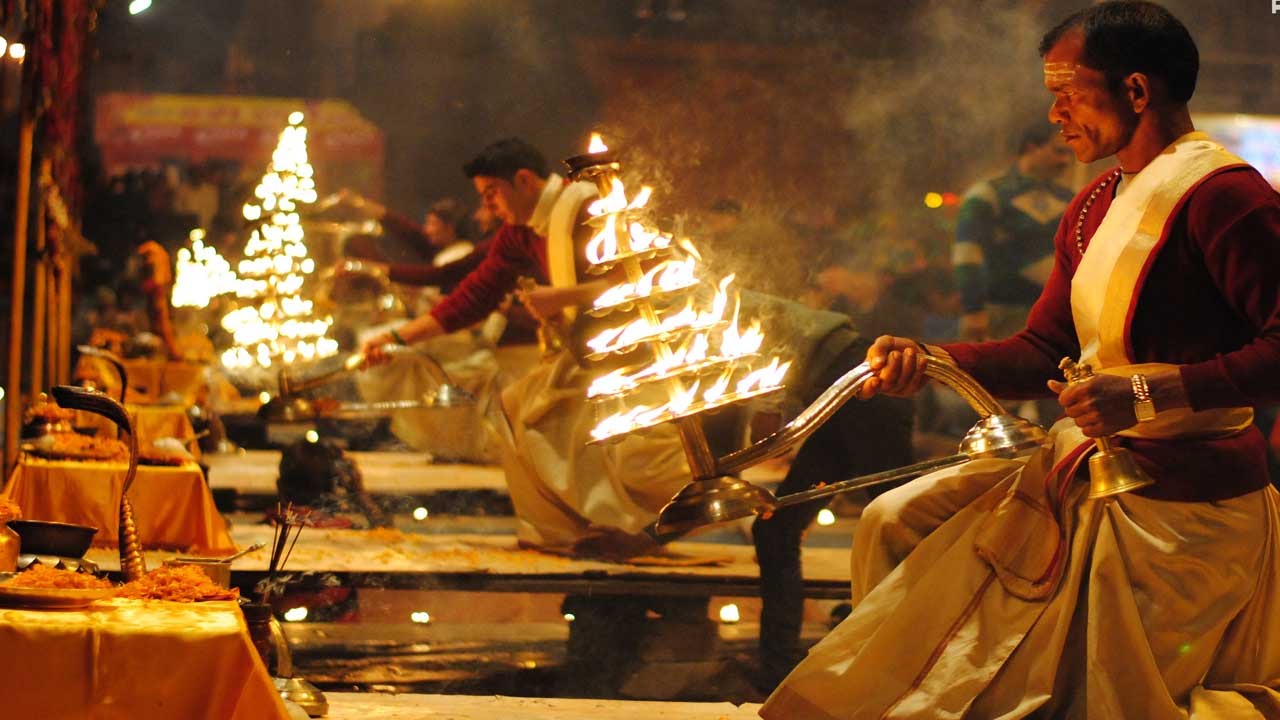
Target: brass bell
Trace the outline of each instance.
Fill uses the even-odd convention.
[[[533,309],[531,305],[525,303],[526,309],[537,323],[536,336],[541,356],[545,358],[561,352],[567,345],[562,330],[553,320],[545,317]],[[525,276],[520,276],[517,280],[517,286],[523,301],[523,293],[528,293],[533,291],[538,287],[535,279]]]
[[[1131,453],[1126,448],[1112,447],[1109,438],[1095,438],[1098,451],[1089,458],[1090,485],[1087,497],[1093,499],[1108,497],[1154,484],[1154,480],[1139,467]],[[1092,368],[1086,364],[1077,365],[1069,358],[1063,358],[1059,366],[1069,384],[1084,382],[1093,376]]]

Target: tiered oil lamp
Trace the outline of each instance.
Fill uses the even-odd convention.
[[[656,230],[645,223],[646,206],[652,192],[647,186],[629,197],[620,176],[620,163],[596,135],[587,154],[567,159],[571,179],[593,181],[601,195],[588,209],[597,232],[585,248],[591,272],[602,275],[620,266],[626,279],[598,297],[588,312],[600,317],[629,311],[629,319],[587,341],[588,359],[598,360],[614,354],[626,355],[645,346],[652,350],[652,363],[619,369],[597,378],[588,389],[589,397],[612,411],[591,432],[595,443],[668,422],[675,423],[685,447],[689,464],[696,480],[714,477],[717,467],[700,422],[706,412],[780,391],[789,363],[776,358],[762,363],[757,353],[765,340],[757,322],[740,330],[736,295],[730,293],[732,274],[710,288],[697,274],[699,256],[690,241]],[[706,289],[714,290],[710,303],[697,302]]]
[[[798,445],[832,415],[874,375],[866,363],[853,368],[788,425],[751,446],[720,458],[711,453],[701,421],[710,412],[781,391],[790,362],[759,356],[765,339],[757,321],[741,330],[737,294],[730,291],[734,277],[730,275],[713,284],[699,278],[697,252],[690,241],[655,229],[645,223],[650,187],[629,196],[620,177],[621,163],[596,134],[586,154],[567,159],[570,179],[595,182],[601,195],[589,208],[596,233],[585,249],[590,271],[600,275],[621,267],[626,279],[600,295],[588,311],[597,317],[626,312],[628,319],[587,341],[588,360],[628,354],[647,346],[651,351],[650,362],[611,371],[592,382],[587,392],[606,415],[592,431],[592,442],[602,442],[666,423],[676,424],[693,478],[662,510],[653,530],[658,539],[670,539],[698,529],[870,485],[902,480],[978,457],[1008,457],[1028,452],[1044,443],[1045,431],[1024,419],[1009,415],[975,380],[951,364],[930,357],[925,373],[958,391],[981,416],[956,455],[866,477],[852,479],[778,499],[766,490],[734,477],[735,473]]]

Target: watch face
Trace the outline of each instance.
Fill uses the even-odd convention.
[[[1135,415],[1139,422],[1149,421],[1155,418],[1156,414],[1152,400],[1134,402]]]

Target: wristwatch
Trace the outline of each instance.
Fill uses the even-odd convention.
[[[1153,420],[1156,416],[1156,412],[1145,376],[1141,374],[1132,374],[1131,383],[1134,396],[1134,410],[1138,422],[1145,422]]]

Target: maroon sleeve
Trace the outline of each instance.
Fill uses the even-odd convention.
[[[473,250],[465,256],[442,266],[418,264],[392,264],[388,266],[388,277],[394,282],[411,285],[440,287],[450,290],[482,263],[487,256],[491,243],[486,241],[475,246]]]
[[[448,333],[473,325],[482,320],[500,304],[507,294],[515,289],[518,278],[524,274],[545,283],[545,241],[528,227],[508,225],[499,230],[482,262],[462,280],[448,296],[431,310],[431,314]]]
[[[956,343],[941,346],[956,360],[957,364],[997,397],[1009,399],[1021,399],[1052,396],[1045,383],[1051,379],[1062,379],[1058,364],[1063,357],[1077,358],[1080,353],[1070,302],[1071,280],[1079,260],[1079,252],[1075,244],[1075,226],[1084,198],[1107,173],[1085,187],[1069,204],[1055,234],[1055,264],[1041,295],[1031,310],[1024,330],[1005,340],[976,343]],[[1102,213],[1090,213],[1091,224],[1098,222]]]
[[[1187,227],[1192,241],[1203,254],[1204,264],[1227,305],[1253,330],[1252,340],[1235,349],[1198,363],[1184,365],[1180,371],[1193,409],[1245,406],[1280,400],[1280,289],[1280,197],[1255,170],[1226,171],[1208,181],[1188,201]]]
[[[408,217],[388,209],[379,220],[384,232],[388,234],[393,235],[411,245],[434,249],[423,228]]]

